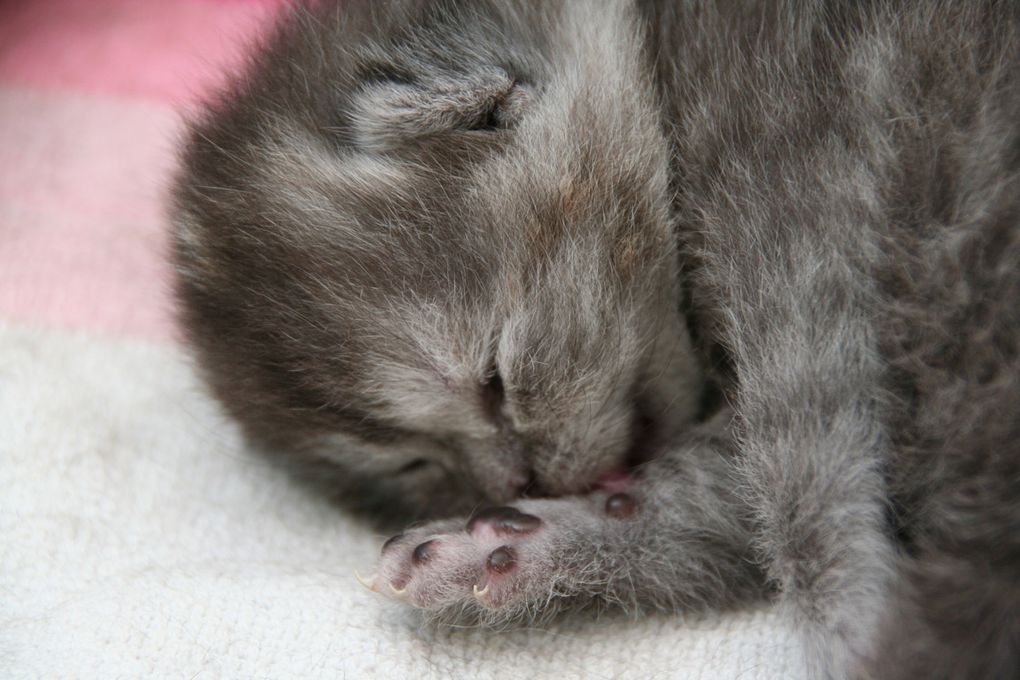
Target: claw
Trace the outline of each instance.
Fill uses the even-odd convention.
[[[377,592],[376,583],[377,578],[374,573],[366,578],[361,576],[356,570],[354,574],[358,582],[372,592]]]
[[[391,584],[388,584],[391,591],[396,597],[401,598],[404,596],[407,591],[407,587],[402,588],[398,589]]]
[[[474,597],[478,599],[482,599],[486,595],[489,590],[489,583],[484,588],[480,589],[477,584],[473,586],[473,593]]]

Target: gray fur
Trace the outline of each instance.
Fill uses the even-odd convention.
[[[461,516],[483,502],[508,502],[541,519],[541,529],[509,538],[517,566],[483,599],[471,595],[498,537],[453,518],[412,530],[386,549],[379,577],[404,586],[411,602],[437,617],[503,625],[595,603],[672,609],[727,606],[777,591],[804,631],[816,677],[1015,677],[1020,665],[1020,11],[1016,3],[718,3],[606,0],[376,3],[350,0],[294,13],[192,130],[176,190],[177,259],[182,316],[212,388],[259,446],[299,462],[352,506],[389,521]],[[637,518],[612,517],[598,481],[626,464],[636,471]],[[435,539],[431,561],[410,560],[417,545]]]

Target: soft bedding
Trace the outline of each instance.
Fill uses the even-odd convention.
[[[55,0],[0,4],[0,364],[0,673],[9,678],[558,678],[799,678],[799,650],[783,614],[765,609],[714,616],[581,619],[512,632],[422,628],[414,616],[357,586],[352,570],[372,564],[380,538],[245,450],[236,430],[205,394],[195,377],[171,319],[162,190],[173,167],[173,147],[183,116],[278,10],[281,2],[184,0],[168,3],[121,0]]]

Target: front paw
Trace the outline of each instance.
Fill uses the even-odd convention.
[[[610,497],[520,502],[519,507],[500,507],[481,510],[465,522],[439,522],[410,530],[385,542],[376,575],[361,581],[374,590],[438,615],[469,616],[492,621],[506,620],[520,614],[537,613],[547,604],[573,596],[582,582],[585,569],[585,552],[600,542],[597,535],[609,525],[628,521],[635,503],[631,497],[620,494]]]
[[[371,586],[378,591],[398,598],[422,609],[437,609],[454,606],[493,608],[505,607],[521,595],[530,583],[541,580],[542,533],[548,533],[548,528],[540,517],[510,507],[481,510],[464,523],[441,522],[410,530],[392,538],[384,544],[377,574]]]

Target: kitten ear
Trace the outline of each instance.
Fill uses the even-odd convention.
[[[419,82],[385,81],[370,84],[356,95],[352,112],[353,127],[356,143],[367,150],[387,151],[426,137],[453,132],[493,132],[510,127],[519,119],[531,99],[530,88],[500,69],[490,69],[459,78],[433,78]]]

